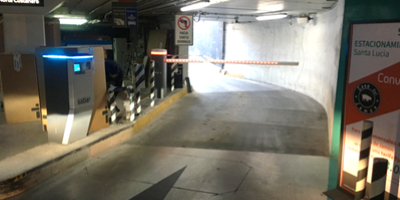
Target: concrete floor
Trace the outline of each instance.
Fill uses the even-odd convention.
[[[15,124],[6,124],[5,118],[3,110],[0,110],[0,160],[4,160],[5,158],[10,157],[22,152],[40,145],[48,143],[47,133],[43,132],[42,129],[41,122],[34,122]]]
[[[47,133],[42,130],[42,126],[40,121],[36,122],[23,123],[15,124],[7,124],[5,118],[4,114],[4,110],[0,108],[0,160],[3,160],[7,158],[18,154],[33,148],[44,144],[48,144],[48,138]],[[148,89],[142,89],[141,93],[142,99],[149,96],[150,90]],[[120,116],[123,116],[124,109],[122,100],[118,99],[117,102],[118,106],[122,111]],[[142,102],[142,107],[147,107],[146,102]],[[0,92],[0,101],[1,99],[1,90]]]
[[[322,107],[310,98],[303,95],[270,85],[265,85],[247,81],[224,77],[221,78],[209,85],[201,84],[208,89],[213,88],[215,92],[204,92],[194,83],[196,93],[188,95],[170,109],[168,113],[163,114],[131,141],[128,143],[150,146],[166,146],[246,151],[282,153],[292,154],[329,156],[328,136],[326,115]]]
[[[117,199],[121,200],[190,199],[208,199],[212,200],[233,199],[258,199],[285,200],[289,199],[308,200],[317,200],[328,199],[321,193],[327,190],[329,177],[328,136],[326,118],[323,108],[313,100],[303,95],[277,87],[216,75],[206,75],[207,79],[196,76],[191,79],[195,92],[184,97],[130,140],[123,144],[110,149],[84,162],[47,182],[12,199]],[[205,71],[206,67],[202,67],[198,74]]]

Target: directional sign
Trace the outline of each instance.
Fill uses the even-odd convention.
[[[126,10],[125,8],[113,7],[113,27],[116,28],[126,28]]]
[[[138,17],[137,8],[126,8],[126,27],[129,28],[137,28],[138,26]]]
[[[189,46],[193,45],[193,16],[189,15],[176,15],[175,26],[175,45],[178,46]]]
[[[132,3],[130,3],[112,2],[113,18],[113,27],[116,28],[137,28],[138,26],[138,12],[136,7],[136,4]]]

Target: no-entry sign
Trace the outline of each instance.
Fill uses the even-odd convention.
[[[175,45],[178,46],[189,46],[193,45],[193,17],[189,15],[176,15],[175,20]]]

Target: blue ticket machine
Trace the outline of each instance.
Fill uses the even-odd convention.
[[[40,48],[36,50],[40,96],[41,100],[43,126],[48,134],[49,141],[64,144],[68,144],[86,137],[87,136],[92,114],[94,103],[93,85],[94,61],[93,49],[88,47],[67,47],[63,48]]]

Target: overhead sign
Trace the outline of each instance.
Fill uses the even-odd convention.
[[[389,164],[387,171],[386,185],[385,192],[395,197],[400,197],[399,177],[400,173],[400,53],[400,23],[376,23],[374,24],[353,24],[349,54],[348,73],[344,111],[344,123],[342,138],[342,144],[341,166],[339,187],[351,193],[356,195],[361,186],[363,186],[362,180],[366,180],[367,195],[371,183],[373,160],[375,158],[383,158],[388,160]],[[372,131],[371,140],[367,144],[366,131],[366,127],[370,127],[369,131]],[[365,164],[363,158],[370,158]],[[365,176],[365,179],[359,176]]]
[[[175,18],[175,45],[178,46],[189,46],[193,45],[193,16],[189,15],[176,15]]]
[[[136,8],[126,8],[126,27],[129,28],[137,28],[138,26],[138,13]]]
[[[0,5],[18,6],[36,6],[43,7],[44,5],[44,0],[0,0]]]
[[[137,28],[138,26],[138,13],[137,8],[133,7],[137,4],[128,3],[124,3],[114,2],[112,3],[113,17],[113,27],[116,28]]]

